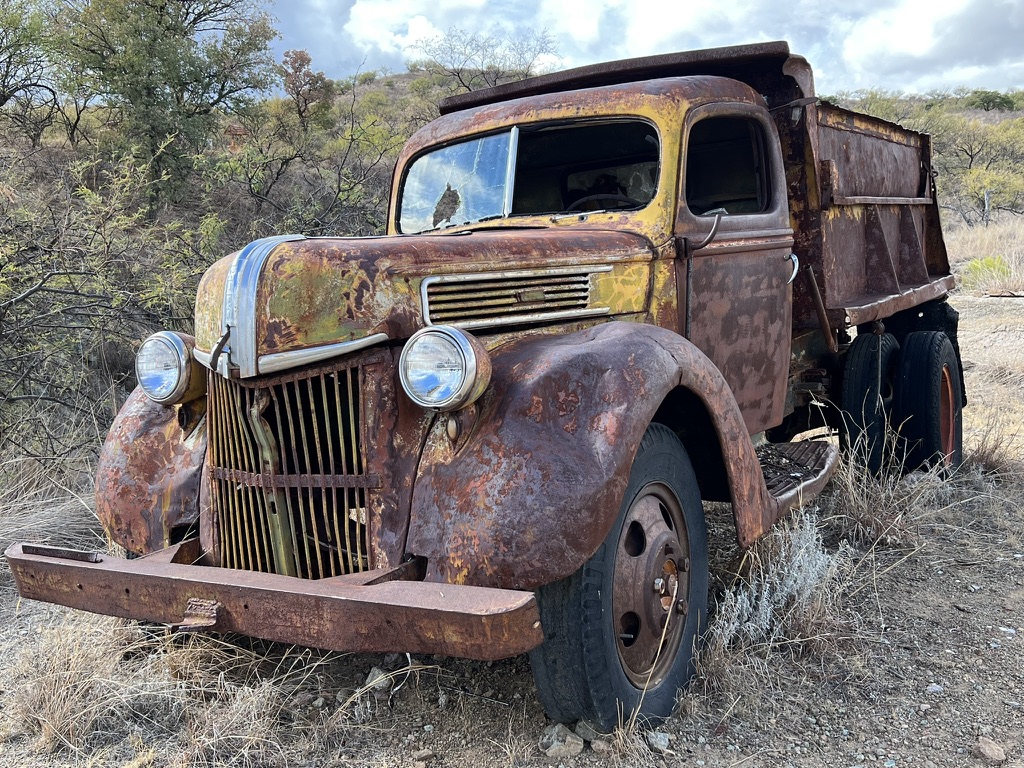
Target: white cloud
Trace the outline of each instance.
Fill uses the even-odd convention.
[[[788,40],[793,51],[809,58],[821,93],[870,87],[917,90],[959,86],[1007,89],[1024,86],[1024,47],[1024,0],[860,0],[856,3],[833,4],[819,0],[688,0],[670,5],[662,0],[500,0],[290,0],[287,15],[280,8],[282,39],[277,48],[308,48],[316,65],[335,77],[345,77],[357,68],[398,67],[415,54],[408,47],[455,27],[471,33],[514,32],[529,28],[547,31],[556,41],[563,67],[676,51],[770,40]]]
[[[474,15],[486,4],[488,0],[356,0],[351,9],[348,22],[344,25],[344,29],[358,46],[369,52],[376,49],[384,53],[402,53],[410,46],[422,40],[438,36],[451,25],[459,26],[459,21],[465,21],[469,13]]]
[[[601,41],[601,21],[609,11],[622,5],[621,0],[562,0],[556,3],[539,3],[534,25],[537,29],[545,29],[563,44],[570,40],[574,45],[587,46]],[[529,21],[523,20],[526,25],[530,25]]]
[[[950,17],[960,13],[968,4],[968,0],[902,0],[896,4],[873,12],[855,21],[849,29],[842,47],[842,58],[859,87],[868,87],[877,83],[879,61],[894,57],[926,57],[936,44],[936,28]]]

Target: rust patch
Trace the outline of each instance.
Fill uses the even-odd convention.
[[[63,556],[58,550],[40,548],[32,555],[20,544],[12,545],[5,553],[22,596],[111,615],[202,629],[215,625],[216,631],[229,631],[269,640],[342,651],[436,653],[491,661],[524,653],[543,641],[536,601],[531,593],[433,584],[401,579],[418,574],[415,569],[373,573],[370,584],[367,576],[329,578],[317,581],[297,580],[285,576],[195,565],[199,543],[191,539],[152,556],[130,561],[99,554],[94,559]]]
[[[427,579],[488,586],[529,589],[570,575],[596,551],[616,517],[637,445],[661,402],[676,386],[692,390],[709,408],[726,454],[727,471],[741,541],[760,531],[774,513],[744,421],[726,382],[705,354],[671,331],[644,325],[612,322],[564,336],[516,340],[493,353],[493,385],[479,402],[479,422],[472,436],[456,454],[439,424],[428,435],[416,480],[407,550],[428,559]],[[579,392],[579,402],[568,412],[558,394]]]
[[[151,401],[140,388],[136,388],[114,421],[101,453],[96,479],[96,514],[110,538],[137,555],[164,548],[170,543],[172,530],[190,525],[198,519],[200,490],[207,445],[205,419],[194,413],[184,431],[178,420],[182,408],[198,409],[200,415],[205,411],[204,400],[200,399],[185,406],[162,406]]]

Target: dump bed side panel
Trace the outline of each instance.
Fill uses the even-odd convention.
[[[834,201],[860,197],[920,199],[921,203],[930,198],[928,175],[922,152],[925,136],[885,121],[823,103],[817,109],[818,156],[823,168],[830,172],[822,178]]]
[[[948,293],[953,283],[941,234],[931,169],[929,137],[889,122],[823,103],[810,106],[798,125],[790,125],[783,139],[787,160],[803,167],[789,167],[790,194],[800,260],[812,266],[833,329],[880,319]],[[794,323],[799,327],[812,327],[818,324],[808,280],[794,289]]]

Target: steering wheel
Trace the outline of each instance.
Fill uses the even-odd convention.
[[[605,200],[621,204],[617,208],[638,207],[642,206],[642,202],[623,194],[607,192],[588,195],[580,198],[569,205],[566,210],[569,211],[575,211],[579,209],[581,205],[591,202],[601,200]]]

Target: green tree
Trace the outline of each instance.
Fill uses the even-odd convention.
[[[229,212],[231,221],[248,223],[248,236],[261,236],[273,231],[299,231],[312,234],[371,234],[381,232],[393,162],[411,128],[399,118],[400,107],[378,87],[359,75],[336,85],[312,70],[305,58],[286,55],[286,64],[282,69],[284,97],[267,99],[238,114],[232,142],[209,156],[209,195],[221,202],[216,209]]]
[[[154,195],[167,190],[164,181],[179,182],[189,171],[191,157],[204,148],[218,125],[218,113],[234,111],[270,84],[274,69],[268,45],[276,35],[269,15],[256,0],[61,0],[56,22],[67,31],[65,39],[68,54],[104,101],[118,112],[121,132],[151,170]]]
[[[45,21],[41,14],[34,10],[26,0],[0,0],[0,109],[18,97],[24,97],[34,103],[55,100],[56,94],[48,76],[45,48]]]
[[[219,221],[210,215],[189,222],[171,215],[147,222],[144,211],[151,172],[132,157],[68,162],[68,153],[10,153],[0,164],[0,343],[0,457],[15,449],[19,455],[57,456],[80,445],[96,446],[95,424],[108,424],[133,383],[132,358],[137,341],[159,328],[190,329],[196,284],[204,268],[223,250],[217,246]]]
[[[1010,110],[1014,109],[1014,99],[1010,96],[997,91],[980,89],[975,89],[966,98],[965,103],[969,108],[980,109],[987,111],[997,110],[1002,111]]]
[[[54,121],[57,113],[58,99],[47,54],[48,42],[47,28],[43,15],[26,0],[0,0],[0,108],[5,116],[34,147],[38,147],[44,132]]]
[[[938,130],[933,138],[934,164],[939,174],[938,181],[941,202],[946,209],[953,211],[967,224],[988,223],[995,212],[1024,214],[1024,118],[990,123],[956,114],[948,114],[936,126]]]

